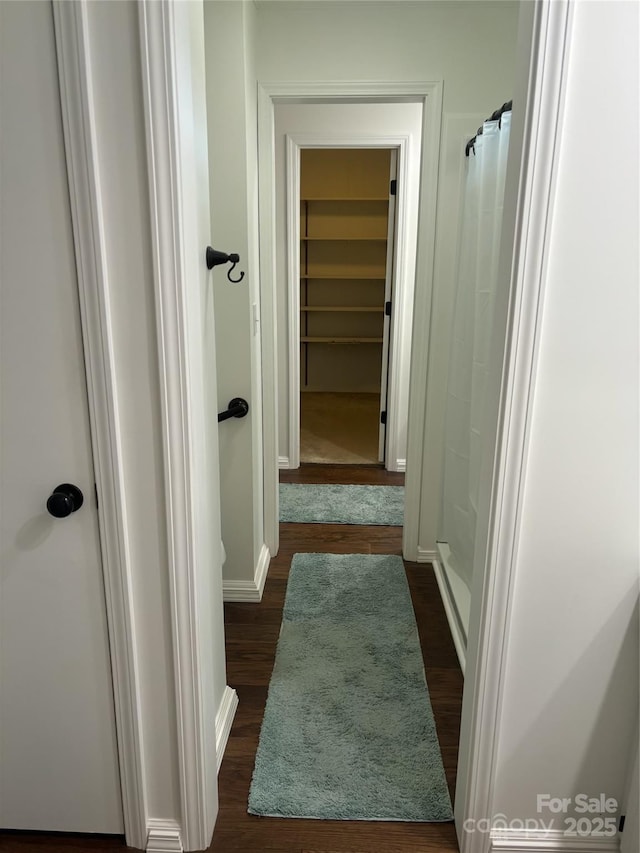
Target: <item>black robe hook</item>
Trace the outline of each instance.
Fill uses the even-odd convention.
[[[238,283],[242,281],[245,273],[242,270],[238,278],[232,278],[231,274],[239,262],[239,255],[235,253],[228,254],[214,249],[209,245],[206,250],[206,264],[209,271],[215,266],[227,263],[233,264],[227,272],[227,277],[230,282],[234,283]]]

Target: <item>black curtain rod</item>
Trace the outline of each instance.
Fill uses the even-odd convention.
[[[512,99],[511,101],[506,102],[487,119],[484,121],[500,121],[502,116],[504,113],[512,110]],[[483,131],[483,125],[477,129],[476,135],[471,138],[467,143],[465,147],[465,156],[469,156],[471,150],[474,146],[477,136],[482,135]]]

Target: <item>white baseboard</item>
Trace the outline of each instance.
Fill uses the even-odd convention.
[[[438,559],[438,555],[437,551],[433,550],[428,550],[418,546],[416,562],[421,563],[432,563]]]
[[[268,547],[263,542],[254,572],[254,576],[253,580],[245,580],[223,579],[223,600],[227,602],[260,602],[262,596],[270,562],[270,553]]]
[[[278,468],[281,469],[289,469],[289,457],[285,456],[279,456],[278,459]]]
[[[619,853],[620,847],[619,836],[608,838],[590,836],[584,837],[566,836],[563,830],[558,829],[542,830],[506,830],[492,831],[490,853],[494,851],[502,853],[549,853],[554,850],[560,853]]]
[[[226,686],[220,706],[216,715],[215,725],[217,769],[219,772],[238,704],[238,697],[236,691],[228,686]]]
[[[385,469],[390,472],[394,472],[403,473],[406,471],[406,459],[397,458],[397,459],[391,461],[387,464],[385,464]]]
[[[438,559],[433,559],[432,564],[452,637],[463,675],[465,674],[466,664],[466,646],[467,644],[466,635],[460,623],[457,606],[453,598],[450,586],[445,575],[444,569],[441,563]]]
[[[254,577],[259,596],[259,600],[261,600],[267,576],[271,558],[270,552],[266,544],[263,542],[255,570]]]
[[[183,853],[183,849],[181,827],[176,821],[172,820],[154,819],[152,818],[147,820],[147,838],[146,853]]]

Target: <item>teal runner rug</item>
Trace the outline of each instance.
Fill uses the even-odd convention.
[[[296,554],[293,558],[276,658],[268,695],[249,799],[249,813],[266,816],[358,820],[413,821],[450,821],[453,817],[425,676],[416,624],[402,559],[396,556],[358,555]]]
[[[404,510],[404,486],[344,485],[280,484],[280,522],[287,522],[402,526]]]

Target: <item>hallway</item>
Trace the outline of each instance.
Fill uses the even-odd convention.
[[[330,851],[334,853],[396,853],[443,853],[458,850],[453,824],[397,823],[260,818],[247,814],[247,798],[281,621],[289,568],[294,552],[401,554],[402,529],[398,527],[374,527],[315,524],[281,524],[280,554],[272,562],[261,604],[225,604],[228,681],[238,692],[239,705],[220,773],[220,808],[211,851],[222,853],[259,853],[266,850],[291,853]],[[416,614],[429,689],[450,793],[454,793],[463,680],[431,566],[406,563],[407,577]],[[307,466],[281,473],[281,482],[403,485],[404,476],[372,467],[329,466]]]

